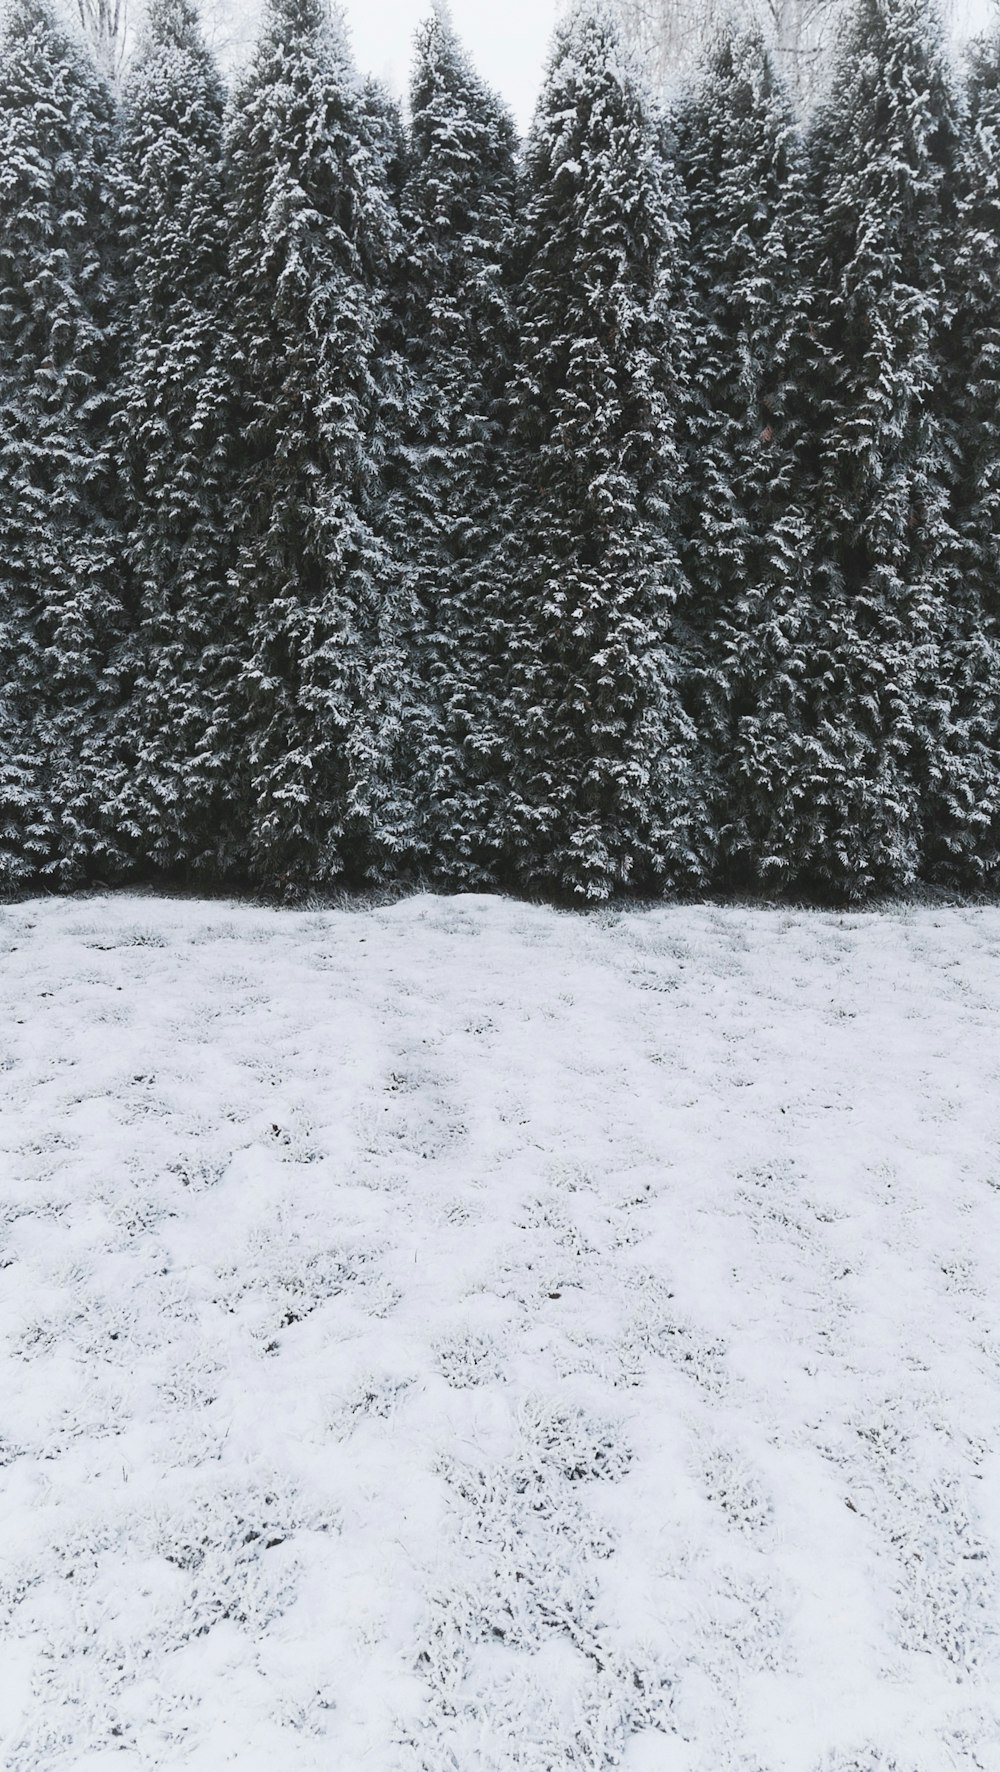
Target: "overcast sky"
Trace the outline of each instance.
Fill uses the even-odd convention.
[[[505,95],[522,130],[528,127],[539,89],[548,48],[562,0],[450,0],[456,28],[480,73]],[[359,67],[383,78],[397,95],[404,96],[408,87],[414,29],[430,9],[431,0],[341,0],[348,22]],[[252,41],[261,0],[202,0],[210,37],[224,64],[230,70],[244,58]],[[1000,0],[943,0],[958,35],[961,39],[995,21]]]
[[[480,72],[506,96],[523,131],[527,127],[533,110],[560,0],[450,0],[454,23]],[[404,93],[408,84],[410,52],[414,28],[430,9],[430,0],[343,0],[360,66],[384,78],[395,92]],[[996,17],[998,0],[939,0],[961,39],[988,26]]]
[[[505,95],[523,129],[527,126],[537,95],[544,60],[557,13],[557,0],[451,0],[451,11],[457,29],[480,72]],[[343,0],[359,65],[385,78],[397,93],[406,90],[414,28],[430,9],[429,0]]]

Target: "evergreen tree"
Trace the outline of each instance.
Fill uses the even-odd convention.
[[[502,401],[511,366],[510,260],[516,193],[514,126],[505,108],[473,71],[440,7],[418,36],[412,91],[411,169],[404,191],[403,325],[408,355],[408,405],[394,509],[398,556],[402,562],[412,620],[408,649],[413,682],[406,767],[418,812],[420,860],[433,878],[451,885],[480,886],[491,878],[486,836],[496,774],[498,650],[493,576],[506,515]]]
[[[925,868],[933,879],[969,887],[995,882],[1000,871],[1000,38],[996,34],[972,50],[953,252],[946,257],[953,270],[944,384],[953,478],[953,521],[958,543],[940,654],[940,741],[930,753],[925,796]]]
[[[110,444],[111,393],[115,376],[117,304],[112,102],[84,47],[59,27],[45,0],[11,0],[0,40],[0,546],[0,882],[10,886],[41,875],[65,883],[95,869],[111,871],[121,859],[103,836],[106,732],[117,689],[117,656],[127,628],[120,571],[119,505]]]
[[[231,402],[225,369],[227,250],[222,153],[224,98],[221,81],[203,40],[193,0],[154,0],[147,15],[146,34],[125,89],[121,150],[125,245],[132,289],[131,328],[120,407],[120,432],[127,473],[130,554],[139,600],[132,694],[119,737],[119,816],[144,861],[167,869],[191,865],[217,868],[226,860],[225,841],[240,773],[229,729],[236,639],[232,596],[227,583],[233,443]]]
[[[676,272],[677,225],[663,164],[661,127],[624,52],[607,9],[579,7],[559,33],[528,147],[518,319],[520,355],[511,404],[518,481],[507,567],[510,668],[506,712],[511,780],[503,834],[510,876],[524,886],[579,900],[598,900],[625,886],[646,890],[691,876],[687,806],[693,733],[680,705],[672,622],[681,577],[671,528],[679,472],[675,436],[677,346],[670,286]]]
[[[369,76],[362,82],[361,105],[363,124],[371,149],[376,159],[376,180],[385,187],[394,205],[398,207],[409,166],[409,140],[400,105],[379,79]],[[401,248],[397,240],[392,258],[401,256]]]
[[[940,407],[948,206],[957,142],[955,107],[939,27],[921,0],[859,0],[845,25],[832,86],[814,127],[818,207],[816,290],[823,293],[817,320],[825,361],[817,417],[819,436],[817,591],[821,621],[813,658],[818,701],[816,770],[808,796],[810,827],[801,849],[801,878],[824,893],[854,896],[906,886],[915,877],[921,849],[921,788],[940,746],[939,642],[955,552],[947,510],[948,450]]]
[[[385,128],[356,80],[341,33],[320,0],[272,0],[254,58],[235,95],[227,128],[231,229],[233,373],[239,391],[243,450],[234,509],[239,543],[234,583],[247,640],[239,700],[249,772],[246,806],[250,871],[260,881],[292,887],[369,871],[380,849],[406,843],[395,825],[389,772],[399,721],[394,699],[400,673],[394,622],[383,601],[391,570],[379,525],[382,497],[379,358],[385,335],[385,290],[396,246],[386,171]]]
[[[779,887],[794,876],[800,811],[810,774],[809,687],[812,622],[811,446],[807,392],[815,378],[805,258],[808,219],[806,162],[790,99],[782,88],[759,30],[721,35],[676,118],[678,166],[686,194],[691,321],[697,343],[685,418],[686,506],[683,555],[689,591],[682,604],[691,668],[687,692],[697,732],[700,817],[720,884]]]

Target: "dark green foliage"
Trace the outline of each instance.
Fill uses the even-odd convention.
[[[809,218],[805,158],[796,120],[759,31],[721,37],[676,119],[678,164],[688,203],[691,326],[696,343],[684,429],[687,474],[683,553],[689,589],[682,606],[691,665],[686,697],[698,731],[699,811],[718,883],[780,890],[796,879],[802,802],[809,780],[813,444],[809,405],[817,367],[811,337],[805,254]]]
[[[945,400],[956,552],[939,655],[938,742],[930,754],[925,794],[925,870],[932,879],[972,886],[996,883],[1000,867],[1000,38],[977,45],[972,55],[957,202],[945,260],[950,279],[942,392]]]
[[[938,26],[920,0],[858,0],[844,30],[831,90],[813,131],[817,189],[816,323],[825,359],[816,419],[819,435],[817,598],[821,615],[810,666],[817,686],[816,768],[806,790],[802,879],[820,892],[853,897],[908,886],[917,875],[922,845],[921,792],[942,742],[940,641],[954,573],[954,540],[948,520],[948,449],[942,410],[941,319],[945,304],[944,267],[958,134],[955,104]]]
[[[572,903],[718,887],[843,902],[930,881],[977,890],[1000,874],[1000,38],[976,48],[963,113],[929,0],[856,0],[840,34],[834,76],[804,139],[757,31],[730,28],[668,126],[648,101],[601,0],[578,0],[560,31],[522,166],[508,113],[468,65],[441,2],[418,39],[410,127],[377,82],[359,82],[327,0],[269,0],[257,51],[227,106],[191,0],[153,0],[118,112],[87,51],[38,0],[9,0],[0,37],[0,891],[156,872],[280,891],[416,876],[447,888],[512,887]]]
[[[521,358],[511,401],[517,472],[507,564],[510,671],[506,714],[511,782],[504,832],[508,876],[522,886],[586,902],[628,886],[648,890],[692,876],[687,821],[693,735],[678,699],[672,618],[681,578],[670,527],[679,473],[675,441],[677,347],[670,293],[677,266],[677,231],[662,160],[660,126],[622,50],[607,11],[580,9],[559,35],[528,148],[517,311]]]
[[[402,329],[407,348],[408,398],[393,519],[412,623],[408,641],[412,690],[407,767],[415,813],[417,854],[426,873],[446,885],[475,886],[490,880],[490,831],[497,793],[497,569],[508,511],[502,401],[510,371],[512,342],[509,282],[516,185],[514,128],[505,108],[475,75],[441,11],[419,33],[412,90],[411,169],[403,194]]]
[[[120,404],[119,433],[127,475],[129,555],[138,596],[132,691],[119,732],[117,814],[138,858],[162,868],[195,867],[216,872],[224,862],[241,773],[230,727],[237,638],[227,572],[230,564],[229,513],[233,471],[232,405],[226,369],[227,251],[222,155],[223,89],[203,41],[193,0],[152,0],[140,49],[125,91],[121,148],[124,236],[131,291],[130,327]]]
[[[231,243],[233,377],[239,392],[243,454],[235,499],[237,620],[246,637],[239,706],[249,787],[242,809],[252,877],[273,886],[365,875],[383,846],[396,840],[388,765],[395,742],[398,665],[392,654],[394,628],[383,601],[392,576],[379,526],[383,501],[378,436],[380,347],[384,341],[384,289],[394,249],[394,224],[387,190],[385,121],[360,90],[341,37],[319,0],[273,0],[256,54],[233,99],[227,137]]]
[[[109,717],[117,698],[118,654],[127,629],[122,590],[120,507],[110,439],[111,404],[116,378],[117,284],[112,102],[83,48],[63,32],[44,0],[14,0],[5,14],[0,55],[0,885],[12,886],[39,876],[64,883],[118,867],[121,858],[106,840],[104,762]]]

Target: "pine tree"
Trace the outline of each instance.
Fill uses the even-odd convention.
[[[239,763],[230,731],[237,634],[227,572],[230,562],[229,511],[233,471],[232,403],[226,372],[227,247],[222,148],[224,97],[221,81],[203,40],[194,0],[152,0],[145,35],[124,92],[121,152],[125,248],[132,293],[130,333],[121,393],[119,431],[127,473],[130,554],[139,602],[133,665],[135,682],[119,735],[118,815],[143,861],[168,870],[186,866],[218,871],[224,865],[232,804],[238,801]]]
[[[523,886],[580,901],[599,900],[626,886],[646,891],[691,875],[687,805],[693,733],[680,705],[672,622],[681,576],[671,530],[679,471],[675,439],[677,345],[671,308],[671,279],[676,273],[676,221],[662,161],[662,129],[621,46],[611,14],[601,6],[579,8],[559,32],[528,147],[517,317],[521,352],[511,400],[518,481],[507,567],[510,669],[506,713],[511,779],[504,834],[509,875]]]
[[[809,786],[811,747],[809,724],[812,538],[810,515],[812,465],[807,393],[815,378],[806,274],[807,168],[795,116],[758,29],[720,35],[697,83],[676,115],[677,159],[686,197],[691,318],[697,344],[683,431],[687,466],[683,555],[689,590],[681,605],[691,660],[688,707],[697,728],[701,820],[719,884],[779,889],[795,876],[801,807]]]
[[[939,741],[930,752],[925,794],[925,868],[931,879],[967,887],[995,884],[1000,873],[1000,36],[995,34],[972,50],[952,250],[949,254],[952,302],[945,344],[946,372],[943,382],[953,478],[953,525],[958,542],[939,658],[940,706]]]
[[[853,896],[904,887],[915,878],[921,849],[921,788],[940,742],[939,650],[954,549],[947,511],[948,450],[940,411],[941,349],[948,194],[957,146],[955,107],[938,25],[921,0],[859,0],[845,25],[830,93],[814,128],[818,205],[816,288],[822,305],[816,319],[825,361],[816,418],[819,434],[817,588],[821,626],[813,653],[817,696],[817,762],[808,802],[812,828],[802,854],[802,881],[825,893]]]
[[[506,518],[502,402],[511,367],[510,263],[516,195],[515,128],[504,106],[473,71],[440,7],[418,36],[411,100],[411,168],[404,190],[403,329],[407,344],[408,402],[393,511],[412,622],[408,646],[412,679],[407,768],[418,813],[420,861],[432,878],[468,888],[491,880],[487,833],[496,772],[498,658],[492,578]]]
[[[393,827],[392,783],[387,774],[397,735],[395,627],[383,599],[391,574],[380,524],[379,355],[385,329],[385,286],[392,273],[395,230],[385,175],[385,133],[356,79],[343,40],[320,0],[272,0],[253,60],[234,97],[226,133],[231,227],[233,374],[239,390],[243,451],[234,508],[239,547],[234,581],[247,642],[241,681],[241,711],[249,775],[246,807],[250,871],[260,881],[289,888],[367,872],[379,848],[406,840]]]
[[[0,512],[0,882],[11,886],[40,875],[65,884],[95,870],[110,872],[121,860],[104,833],[106,725],[117,694],[117,656],[127,629],[119,560],[121,539],[110,427],[117,339],[112,102],[84,47],[61,29],[44,0],[11,0],[0,42]]]
[[[409,168],[409,147],[408,134],[399,102],[378,78],[369,76],[364,79],[361,89],[361,111],[366,137],[376,161],[375,181],[386,189],[394,205],[398,206]],[[402,252],[398,242],[394,241],[396,252]]]

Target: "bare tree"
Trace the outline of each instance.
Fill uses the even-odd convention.
[[[756,0],[769,29],[778,63],[793,94],[805,105],[814,94],[821,79],[823,63],[844,0]]]
[[[125,61],[128,24],[128,0],[76,0],[76,8],[81,26],[92,43],[98,62],[106,76],[115,84],[120,78]]]
[[[207,42],[219,61],[225,75],[229,78],[246,61],[256,38],[261,8],[261,0],[201,0],[201,11]]]
[[[710,33],[722,8],[719,0],[614,0],[615,9],[621,20],[628,40],[639,52],[655,84],[662,88],[668,87],[696,57]]]
[[[630,42],[639,51],[656,85],[665,89],[684,76],[722,20],[737,15],[756,17],[764,27],[791,92],[803,107],[807,107],[821,85],[827,57],[838,19],[851,0],[611,0]],[[939,0],[948,28],[960,40],[983,23],[984,4],[997,11],[998,0]]]
[[[120,82],[134,39],[141,34],[142,18],[149,0],[141,0],[133,11],[128,0],[63,0],[63,4],[75,15],[92,45],[99,64],[114,85]],[[246,58],[255,39],[263,0],[197,0],[208,45],[214,51],[226,76],[230,76]]]
[[[656,85],[666,88],[686,72],[716,28],[735,10],[731,0],[613,0],[630,42],[639,50]],[[829,32],[842,0],[749,0],[747,11],[760,20],[772,42],[790,88],[803,103],[807,101],[815,86]]]

